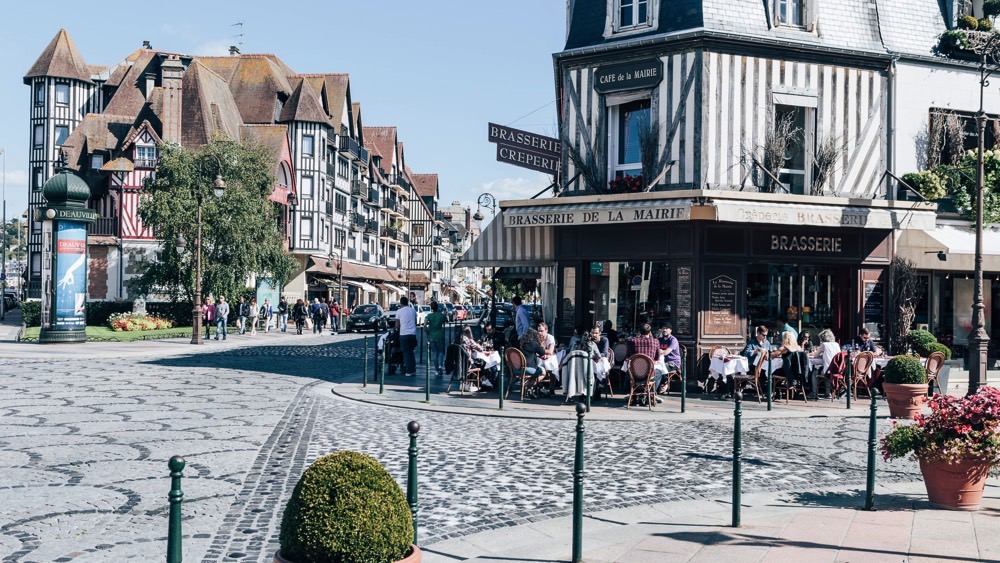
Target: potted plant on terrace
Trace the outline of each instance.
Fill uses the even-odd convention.
[[[928,391],[926,370],[917,356],[901,355],[891,359],[883,370],[884,378],[883,386],[889,407],[890,417],[911,419],[918,414]]]
[[[275,556],[274,563],[419,563],[421,559],[420,549],[411,543],[413,536],[412,516],[402,490],[388,472],[372,457],[352,451],[342,451],[318,458],[304,473],[297,484],[285,508],[280,531],[280,550]]]
[[[909,425],[895,424],[891,430],[881,441],[882,456],[887,461],[912,455],[919,463],[931,505],[940,508],[971,511],[979,508],[986,478],[990,474],[996,474],[1000,463],[1000,390],[990,387],[982,387],[977,394],[963,397],[936,395],[928,401],[931,411],[930,415],[917,414],[914,423]]]

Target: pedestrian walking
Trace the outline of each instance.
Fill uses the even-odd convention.
[[[292,314],[293,319],[296,325],[296,333],[301,336],[306,319],[308,316],[308,310],[304,301],[300,298],[296,302],[295,306],[293,307]]]
[[[214,323],[215,310],[215,306],[213,303],[211,298],[206,298],[202,306],[202,320],[205,330],[205,337],[206,339],[210,338],[210,328],[213,321]]]
[[[340,329],[340,325],[341,309],[338,301],[333,301],[330,307],[331,334],[337,334]]]
[[[228,329],[227,325],[228,321],[228,316],[230,312],[230,306],[226,301],[224,296],[220,296],[218,302],[215,307],[215,315],[217,327],[215,338],[215,340],[219,340],[221,333],[222,340],[226,340],[228,335]]]
[[[417,344],[416,337],[416,310],[412,307],[408,307],[409,300],[405,297],[400,297],[400,306],[396,315],[396,326],[399,331],[400,344],[402,349],[403,357],[403,370],[405,376],[416,376],[416,361],[414,352]]]
[[[321,325],[319,331],[320,334],[322,334],[329,319],[330,315],[330,310],[329,306],[325,297],[320,297],[320,307]]]
[[[239,299],[237,306],[238,324],[238,333],[241,335],[245,334],[246,330],[246,323],[249,307],[244,297],[242,295]]]
[[[285,296],[281,296],[279,301],[278,308],[278,312],[280,324],[280,328],[281,332],[287,332],[287,324],[289,313],[289,305]]]
[[[268,333],[272,323],[274,312],[269,300],[269,298],[266,298],[260,310],[260,314],[263,325],[264,332]]]
[[[425,322],[426,334],[431,347],[431,359],[438,376],[443,375],[443,370],[445,351],[445,335],[444,326],[446,321],[445,317],[440,311],[440,306],[436,301],[432,301],[430,306],[432,312],[426,316]]]
[[[248,318],[250,322],[251,329],[250,330],[250,335],[252,336],[256,335],[257,330],[258,316],[257,302],[255,297],[252,297],[249,303],[248,310]]]
[[[313,322],[313,334],[320,332],[321,334],[321,311],[320,302],[319,298],[314,298],[314,302],[312,304],[310,308],[310,315]]]

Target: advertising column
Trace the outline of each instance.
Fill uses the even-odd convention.
[[[58,225],[55,244],[55,272],[53,292],[55,297],[54,310],[54,328],[58,330],[85,329],[86,277],[86,224],[74,221],[60,221]]]

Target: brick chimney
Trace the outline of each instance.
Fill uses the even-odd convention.
[[[161,81],[163,89],[162,110],[162,141],[181,143],[182,103],[182,80],[185,70],[183,63],[176,54],[171,54],[161,61]]]

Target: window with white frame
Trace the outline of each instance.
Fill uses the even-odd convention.
[[[44,125],[38,124],[33,127],[33,146],[36,148],[40,148],[44,146],[45,134],[45,130]]]
[[[807,21],[806,15],[808,0],[774,0],[775,4],[775,21],[779,26],[806,27]]]
[[[136,145],[134,149],[134,163],[137,167],[144,168],[155,168],[157,161],[156,147],[147,145]]]
[[[336,195],[335,208],[337,212],[343,214],[347,212],[347,204],[348,200],[347,196],[338,192]]]
[[[307,240],[311,241],[313,238],[313,220],[311,216],[309,217],[303,217],[300,221],[300,236],[302,240]]]
[[[314,136],[310,135],[304,135],[302,138],[302,152],[303,156],[312,157],[315,153],[315,141]]]
[[[349,174],[349,164],[347,160],[343,158],[338,157],[337,162],[337,174],[341,177],[347,179]]]
[[[651,104],[649,99],[641,99],[609,107],[609,172],[610,178],[618,178],[626,175],[633,176],[641,175],[641,157],[639,133],[641,127],[649,127],[651,114]]]
[[[301,197],[306,198],[312,198],[314,195],[314,180],[312,176],[303,176],[300,188]]]
[[[57,83],[55,86],[55,100],[56,104],[65,105],[69,105],[69,84],[63,83]]]
[[[54,130],[55,136],[55,146],[61,146],[65,142],[68,137],[69,133],[69,126],[57,125]]]
[[[813,108],[807,107],[787,105],[775,105],[775,126],[780,127],[780,123],[784,122],[790,125],[788,142],[784,152],[784,161],[777,177],[788,192],[796,194],[810,194],[812,178],[811,168],[812,156],[809,147],[814,146],[815,138],[815,121]]]
[[[342,249],[346,247],[347,235],[346,231],[342,229],[335,229],[335,246]]]
[[[656,0],[613,0],[613,7],[614,29],[615,33],[647,28],[653,26],[653,12],[651,4]]]

